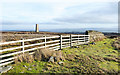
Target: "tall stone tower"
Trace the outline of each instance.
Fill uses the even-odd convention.
[[[39,32],[39,26],[40,25],[36,24],[36,32]]]

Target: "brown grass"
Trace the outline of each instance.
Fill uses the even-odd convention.
[[[35,51],[34,58],[35,60],[40,61],[42,60],[47,61],[49,60],[50,56],[52,56],[53,53],[54,52],[46,49],[42,49],[40,50]]]
[[[116,48],[118,50],[120,50],[120,43],[118,39],[117,41],[113,42],[112,46]]]
[[[34,51],[36,52],[32,55],[31,55],[28,53],[21,54],[16,56],[18,57],[14,59],[15,61],[15,63],[22,62],[32,63],[34,60],[39,61],[48,61],[49,60],[51,56],[53,56],[55,61],[65,60],[64,55],[61,51],[57,51],[46,49],[42,49],[40,50]]]
[[[40,49],[42,50],[37,50],[34,55],[34,59],[38,61],[42,61],[40,60],[44,61],[48,61],[51,56],[52,56],[57,60],[55,61],[64,60],[64,57],[62,52],[61,51],[57,51],[46,49]]]
[[[104,60],[111,61],[119,62],[118,61],[118,59],[110,57],[104,57]]]
[[[33,55],[28,54],[30,53],[27,53],[23,54],[17,55],[17,58],[15,58],[15,63],[22,62],[32,63],[34,60]]]
[[[74,54],[70,54],[66,55],[66,58],[64,59],[71,61],[73,61],[75,56]]]
[[[101,57],[96,55],[92,55],[88,57],[90,57],[91,58],[102,62],[106,61]]]
[[[56,52],[52,55],[56,58],[57,61],[64,60],[65,60],[65,55],[60,51],[54,51]]]

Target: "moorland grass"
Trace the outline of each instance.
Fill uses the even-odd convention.
[[[114,50],[116,49],[113,47],[112,48],[112,43],[116,40],[112,39],[105,39],[102,41],[94,42],[97,44],[93,45],[92,44],[84,45],[79,45],[79,48],[65,48],[61,51],[63,52],[65,56],[65,60],[61,62],[65,62],[63,64],[59,65],[58,62],[53,63],[49,62],[41,61],[35,61],[32,63],[28,63],[24,62],[15,64],[13,66],[14,68],[7,73],[117,73],[118,71],[118,67],[120,67],[118,63],[120,62],[118,59],[120,59],[120,57],[118,55],[118,50]],[[30,68],[31,70],[28,69]],[[27,67],[24,67],[25,66]]]

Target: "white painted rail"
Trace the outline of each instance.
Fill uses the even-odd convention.
[[[78,45],[88,43],[89,41],[89,37],[91,36],[87,35],[65,35],[67,36],[63,35],[63,37],[61,34],[60,36],[56,36],[46,37],[47,36],[39,38],[28,39],[24,39],[16,41],[13,41],[0,43],[0,46],[11,45],[11,47],[9,48],[0,50],[1,55],[0,56],[0,60],[1,58],[0,62],[0,66],[8,65],[9,64],[14,62],[14,58],[15,59],[17,54],[21,54],[24,53],[29,52],[29,54],[33,54],[35,50],[43,48],[46,48],[54,50],[61,50],[63,48],[70,47],[74,45],[74,44]],[[13,44],[21,43],[21,45],[16,47],[12,47],[11,43],[12,44],[15,43]],[[33,42],[33,41],[37,42],[36,41],[39,43],[31,43],[27,45],[24,44],[27,42]],[[40,42],[40,40],[42,41],[44,42]],[[30,52],[31,51],[33,52]]]

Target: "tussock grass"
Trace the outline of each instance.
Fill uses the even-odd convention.
[[[15,58],[15,63],[17,64],[19,62],[24,62],[31,63],[35,60],[34,59],[33,55],[28,54],[30,53],[27,53],[23,54],[17,55],[17,58]]]
[[[48,61],[51,56],[52,56],[57,59],[55,60],[57,61],[64,60],[65,59],[63,53],[60,51],[58,51],[50,50],[46,48],[46,49],[37,50],[34,55],[33,55],[35,60],[40,61]]]
[[[114,41],[112,45],[115,49],[120,50],[120,38],[119,38],[115,41]]]

